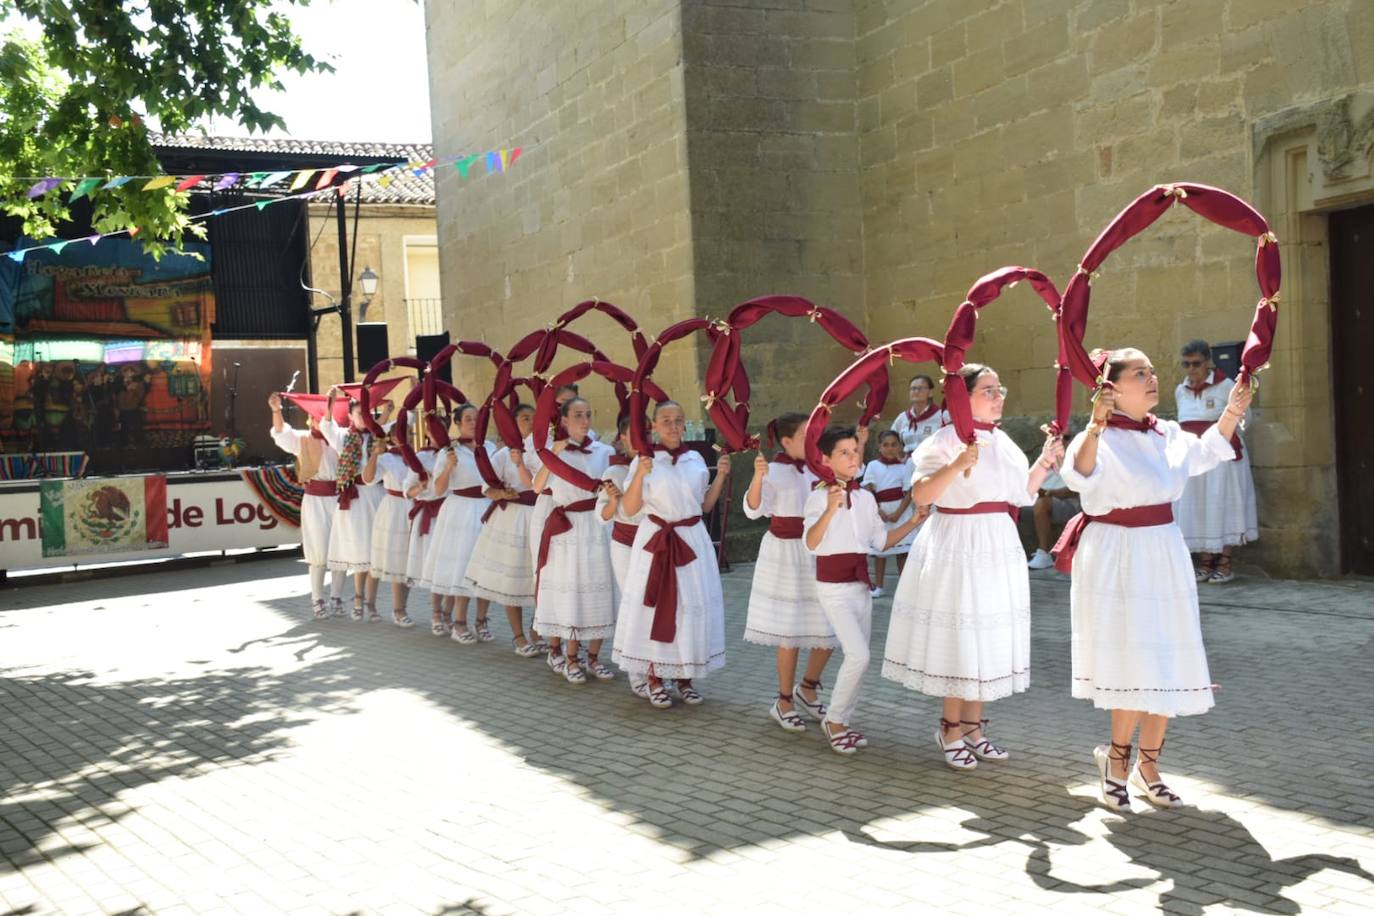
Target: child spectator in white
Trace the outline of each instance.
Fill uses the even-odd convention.
[[[918,512],[890,531],[882,522],[873,493],[858,488],[857,477],[862,467],[862,447],[854,427],[828,427],[817,442],[825,465],[832,470],[837,482],[813,491],[805,504],[805,545],[815,556],[818,599],[845,654],[822,726],[833,751],[848,755],[867,745],[866,737],[848,726],[856,707],[861,680],[869,665],[872,609],[867,555],[889,548],[913,531],[924,516]]]
[[[861,480],[861,485],[875,495],[881,520],[892,530],[907,521],[914,512],[910,492],[913,466],[903,451],[902,437],[896,431],[888,430],[880,434],[878,457],[868,463]],[[905,564],[914,534],[912,533],[888,549],[875,554],[872,597],[882,597],[885,578],[887,557],[896,557],[899,575]]]

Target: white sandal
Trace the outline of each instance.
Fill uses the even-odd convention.
[[[817,721],[823,721],[828,711],[826,706],[820,699],[819,695],[824,686],[820,681],[808,682],[805,678],[795,686],[793,691],[794,701],[808,716]],[[801,692],[803,687],[813,690],[817,697],[814,702],[807,699]]]
[[[953,769],[963,771],[975,769],[978,762],[972,750],[965,742],[963,738],[957,738],[954,744],[946,744],[943,737],[945,729],[958,729],[960,722],[950,722],[941,718],[940,724],[935,733],[937,744],[943,752],[946,765]]]
[[[476,637],[469,628],[466,620],[455,623],[449,637],[454,641],[462,645],[470,645],[474,644],[478,641]]]
[[[661,682],[656,688],[646,682],[646,686],[648,689],[647,698],[650,704],[656,708],[663,709],[669,708],[673,705],[671,697],[665,685]]]
[[[415,622],[411,619],[405,611],[397,611],[393,610],[393,624],[399,627],[406,628],[410,628],[415,626]]]
[[[1141,761],[1156,764],[1164,746],[1162,741],[1160,747],[1155,749],[1140,748],[1138,758],[1128,777],[1128,783],[1137,790],[1137,794],[1144,798],[1152,805],[1158,808],[1171,809],[1184,807],[1184,803],[1180,796],[1173,792],[1162,780],[1151,783],[1146,779],[1140,769]]]
[[[678,680],[675,685],[679,695],[683,702],[688,705],[699,705],[704,702],[704,698],[701,693],[697,691],[689,681]]]
[[[478,618],[475,623],[476,637],[480,642],[489,642],[495,639],[494,635],[490,630],[487,618]]]
[[[783,713],[780,708],[780,702],[784,700],[793,702],[793,695],[779,694],[770,708],[770,716],[783,730],[794,733],[806,731],[806,727],[802,718],[794,711]]]
[[[594,678],[600,681],[607,681],[615,679],[616,675],[614,671],[599,661],[599,655],[587,654],[585,668]]]
[[[355,596],[351,616],[352,620],[356,622],[361,622],[365,620],[365,616],[364,603],[360,597]]]
[[[857,752],[861,747],[866,746],[866,740],[862,734],[854,730],[846,728],[837,734],[830,730],[831,722],[822,722],[822,728],[826,735],[831,749],[837,753],[844,755],[851,755]]]
[[[538,647],[526,639],[525,645],[521,646],[518,641],[524,637],[523,634],[512,638],[513,652],[518,656],[525,658],[537,657],[540,653]]]
[[[380,623],[382,619],[376,607],[375,602],[364,603],[367,611],[367,623]]]
[[[313,616],[315,620],[322,620],[327,619],[330,615],[325,599],[317,599],[312,602],[313,610]]]
[[[1119,812],[1129,812],[1131,808],[1127,783],[1110,776],[1110,760],[1121,759],[1129,763],[1132,745],[1119,745],[1112,741],[1109,752],[1108,747],[1098,746],[1094,748],[1094,759],[1100,776],[1099,793],[1100,800],[1108,809]],[[1124,750],[1124,755],[1114,757],[1114,752]]]
[[[1009,759],[1009,752],[1002,748],[993,744],[986,738],[985,729],[989,722],[986,718],[975,722],[961,720],[961,725],[974,725],[973,729],[963,733],[963,740],[978,760],[985,761],[1004,761]],[[983,737],[975,742],[968,737],[973,731],[984,731]]]

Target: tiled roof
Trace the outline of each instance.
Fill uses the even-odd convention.
[[[347,163],[368,165],[378,162],[427,162],[434,157],[432,144],[420,144],[257,138],[234,138],[193,135],[170,135],[153,133],[149,139],[160,153],[175,155],[201,150],[226,158],[223,154],[244,153],[259,157],[281,157],[284,168],[296,167],[329,166]],[[362,202],[377,204],[435,205],[435,180],[431,170],[418,175],[408,169],[397,169],[383,173],[393,180],[384,187],[380,181],[381,175],[359,176],[363,191]]]

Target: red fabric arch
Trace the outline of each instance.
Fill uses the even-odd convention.
[[[713,343],[721,332],[710,320],[702,317],[695,317],[675,323],[667,328],[651,343],[638,363],[629,390],[629,406],[631,439],[638,453],[643,456],[651,456],[653,447],[647,431],[645,403],[646,395],[651,395],[658,402],[669,398],[660,388],[656,394],[645,388],[658,364],[663,348],[671,343],[698,332],[706,332]],[[710,412],[708,402],[708,413],[719,430],[720,424],[715,413]],[[720,420],[730,422],[733,415],[721,411]],[[743,435],[743,430],[741,426],[737,432],[732,429],[732,434]],[[722,431],[723,436],[729,435]]]

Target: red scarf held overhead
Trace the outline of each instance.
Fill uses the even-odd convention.
[[[653,555],[644,593],[643,604],[654,608],[650,637],[655,642],[672,643],[675,639],[678,596],[677,569],[696,560],[696,554],[678,533],[678,529],[693,526],[701,521],[701,515],[670,522],[650,513],[648,520],[659,527],[642,548]]]
[[[671,458],[671,464],[676,465],[679,457],[694,450],[684,443],[680,443],[677,447],[670,448],[665,445],[659,444],[655,446],[655,452],[666,452]]]
[[[1195,398],[1201,398],[1206,389],[1223,381],[1226,377],[1225,373],[1218,368],[1214,368],[1210,376],[1200,384],[1195,386],[1185,381],[1185,387],[1193,394]]]
[[[806,469],[806,463],[804,459],[793,459],[784,452],[778,452],[770,459],[770,463],[782,465],[791,465],[798,474],[804,474]]]

